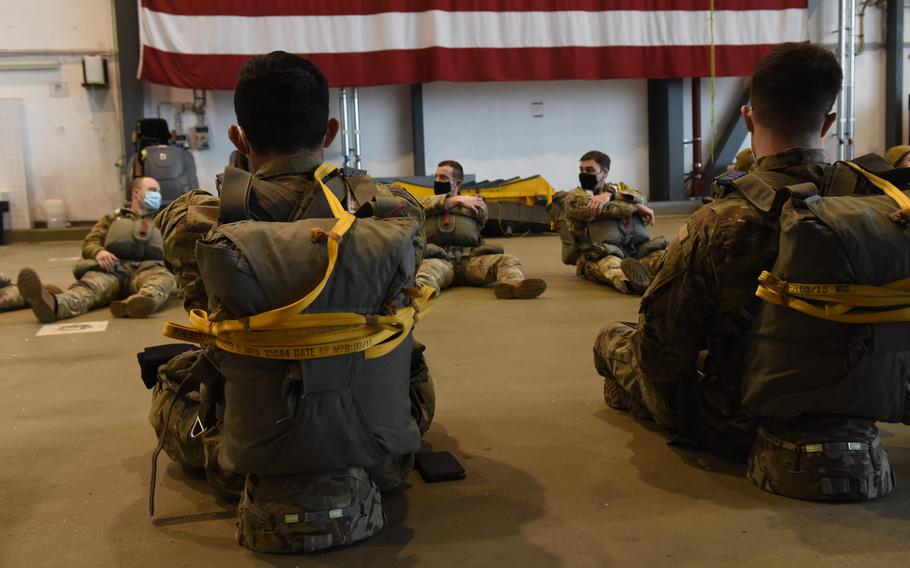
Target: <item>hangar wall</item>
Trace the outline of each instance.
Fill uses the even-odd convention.
[[[94,220],[119,205],[119,171],[116,164],[121,154],[117,59],[108,55],[109,88],[83,88],[81,57],[88,52],[113,54],[115,45],[111,0],[82,0],[78,3],[61,0],[30,0],[26,2],[3,2],[3,33],[0,37],[0,63],[44,64],[58,62],[60,67],[49,69],[0,69],[0,98],[24,99],[26,140],[25,145],[28,194],[32,222],[46,219],[43,204],[46,199],[64,199],[69,220]]]
[[[481,179],[541,173],[559,190],[575,185],[575,162],[581,153],[595,147],[609,152],[615,161],[610,178],[623,180],[648,191],[648,144],[645,80],[615,80],[503,83],[433,83],[423,86],[427,169],[431,169],[438,160],[455,157]],[[70,220],[93,220],[119,204],[120,177],[115,164],[121,158],[116,57],[109,57],[111,88],[90,91],[81,87],[81,53],[90,50],[110,53],[115,49],[111,1],[34,0],[27,3],[4,2],[5,35],[0,39],[0,61],[31,59],[60,61],[60,69],[21,71],[0,70],[0,97],[23,98],[26,110],[28,181],[32,220],[44,220],[43,201],[50,198],[64,198]],[[413,174],[409,86],[361,88],[361,123],[364,164],[373,175],[384,176]],[[871,7],[867,10],[864,30],[867,49],[857,57],[856,154],[882,150],[885,56],[881,47],[883,31],[882,11]],[[207,100],[212,149],[195,152],[201,185],[212,190],[214,175],[221,170],[232,147],[224,132],[234,118],[230,92],[208,92]],[[146,84],[145,109],[149,117],[161,113],[173,123],[173,114],[163,102],[190,102],[191,91]],[[746,85],[743,78],[718,78],[715,102],[717,135]],[[809,22],[812,41],[833,44],[837,25],[836,3],[822,2]],[[703,153],[707,158],[712,148],[709,80],[702,81]],[[685,137],[691,137],[689,81],[684,82]],[[340,141],[326,154],[329,161],[341,161]],[[66,96],[52,97],[50,83],[63,83]],[[543,102],[543,117],[532,117],[531,102]],[[910,89],[910,70],[905,57],[905,93]],[[333,115],[338,111],[338,90],[332,90]],[[691,167],[691,147],[686,150],[686,167]],[[828,139],[827,148],[833,154],[836,145]],[[905,132],[909,113],[904,112]],[[910,26],[904,27],[910,40]]]

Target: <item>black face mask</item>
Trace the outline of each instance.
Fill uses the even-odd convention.
[[[580,185],[582,189],[587,190],[593,191],[597,184],[597,178],[595,174],[586,173],[582,172],[583,173],[579,173],[579,179]]]
[[[450,193],[452,190],[452,186],[451,182],[434,181],[434,195],[444,195]]]

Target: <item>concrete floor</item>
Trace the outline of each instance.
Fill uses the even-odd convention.
[[[150,320],[113,320],[105,309],[84,315],[78,321],[111,320],[107,332],[39,337],[30,311],[0,314],[0,530],[0,566],[316,566],[375,567],[584,566],[899,566],[910,559],[910,428],[885,424],[881,434],[898,478],[898,489],[876,503],[831,506],[797,501],[764,494],[744,479],[744,466],[707,455],[670,448],[661,433],[603,405],[600,381],[593,368],[591,350],[594,335],[606,321],[635,318],[638,300],[575,277],[573,268],[559,264],[559,239],[546,236],[503,240],[506,250],[522,257],[528,274],[547,278],[550,288],[541,299],[528,302],[496,301],[491,290],[462,288],[446,291],[416,333],[426,345],[438,396],[436,420],[425,439],[432,448],[453,451],[468,471],[464,481],[427,485],[414,473],[408,491],[383,499],[389,524],[378,536],[351,548],[308,557],[257,555],[234,544],[233,510],[214,502],[203,479],[189,476],[163,455],[159,466],[158,519],[149,518],[146,506],[150,456],[156,439],[146,420],[150,396],[139,380],[135,354],[145,346],[165,342],[159,333],[163,322],[186,320],[176,300]],[[51,282],[67,284],[77,242],[0,246],[0,272],[14,273],[25,264],[34,267]],[[682,219],[664,218],[656,234],[674,235]]]

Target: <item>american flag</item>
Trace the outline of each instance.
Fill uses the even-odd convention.
[[[718,76],[749,75],[758,59],[776,43],[807,40],[808,0],[540,0],[141,0],[140,23],[142,50],[140,78],[155,83],[188,88],[233,89],[237,71],[249,56],[279,49],[305,55],[321,67],[334,87],[424,83],[434,81],[506,81],[709,76],[711,44],[715,45],[715,71]]]

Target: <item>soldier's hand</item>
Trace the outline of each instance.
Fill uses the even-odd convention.
[[[655,215],[654,211],[643,204],[635,204],[635,214],[639,215],[642,219],[645,225],[653,226],[655,223]]]
[[[461,206],[478,213],[486,210],[486,203],[480,196],[463,196],[459,195],[447,198],[447,203],[448,207]]]
[[[106,250],[102,250],[96,254],[95,259],[103,269],[109,272],[113,272],[115,268],[118,259],[115,255],[110,252]]]
[[[612,192],[604,192],[592,197],[589,201],[587,207],[588,213],[593,217],[600,215],[604,207],[612,200],[613,196]]]

